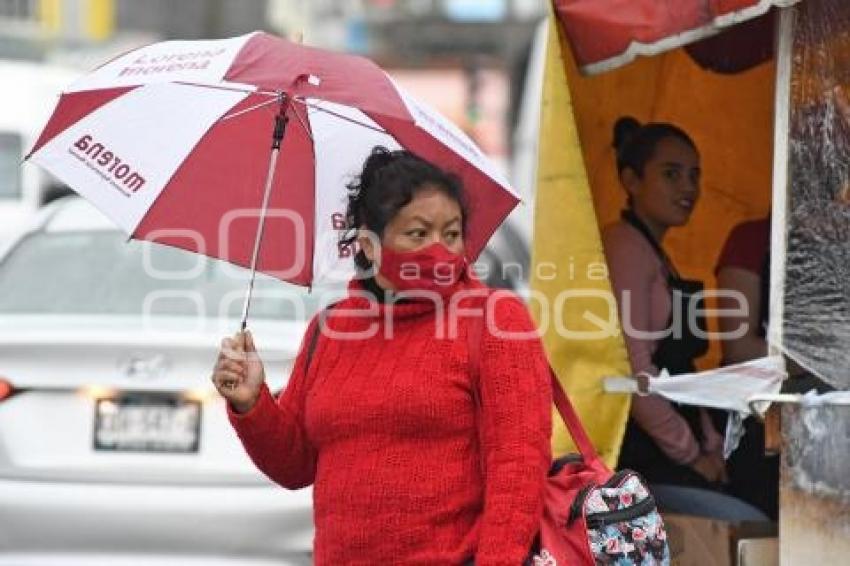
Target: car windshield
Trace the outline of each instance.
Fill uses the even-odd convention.
[[[129,241],[119,231],[37,232],[23,239],[0,264],[0,313],[19,314],[101,314],[239,318],[248,281],[248,270],[186,251],[141,241]],[[293,320],[307,320],[317,309],[343,293],[342,286],[306,289],[258,273],[251,305],[250,318]]]

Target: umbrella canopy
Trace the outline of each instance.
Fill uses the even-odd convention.
[[[167,41],[146,46],[112,60],[75,82],[61,97],[57,107],[29,156],[93,203],[133,238],[146,239],[250,266],[261,214],[266,218],[256,270],[296,284],[308,285],[330,276],[351,274],[351,250],[338,246],[339,231],[344,228],[347,187],[374,146],[402,147],[460,176],[466,188],[471,212],[466,237],[467,255],[474,260],[500,222],[519,200],[477,146],[457,127],[405,93],[384,71],[366,59],[309,47],[257,32],[234,38],[204,41]],[[277,115],[287,120],[278,160],[269,159]],[[261,212],[268,179],[268,213]]]
[[[772,7],[785,7],[795,4],[801,0],[681,0],[661,2],[654,0],[553,0],[556,12],[570,42],[574,56],[583,72],[593,74],[613,69],[634,60],[638,55],[654,55],[701,40],[719,33],[730,27],[766,14]],[[740,56],[751,58],[753,34],[741,32],[732,44],[737,46],[736,53]],[[745,41],[742,49],[739,41]]]

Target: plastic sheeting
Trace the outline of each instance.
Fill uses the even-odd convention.
[[[715,408],[730,411],[730,417],[727,422],[723,451],[727,459],[737,447],[744,434],[743,421],[748,415],[762,415],[767,408],[767,403],[752,403],[753,397],[776,397],[786,376],[782,356],[769,356],[742,363],[696,373],[669,375],[664,368],[657,378],[643,374],[636,379],[629,377],[610,377],[605,379],[604,387],[607,392],[631,393],[659,395],[674,402]]]
[[[755,359],[744,363],[726,366],[704,372],[670,375],[664,370],[656,377],[648,376],[643,386],[640,380],[629,377],[610,377],[605,380],[604,389],[609,392],[652,394],[660,395],[674,402],[710,407],[746,414],[759,414],[749,402],[754,395],[774,394],[778,393],[785,375],[780,355]]]
[[[792,65],[787,226],[787,246],[785,276],[783,347],[793,360],[836,388],[850,389],[850,117],[842,115],[833,89],[841,87],[850,101],[850,3],[845,0],[809,0],[799,5],[796,10]]]

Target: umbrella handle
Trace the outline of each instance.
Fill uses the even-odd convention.
[[[251,273],[248,287],[244,299],[241,319],[240,330],[244,332],[247,327],[247,320],[255,281],[256,269],[270,198],[274,175],[282,141],[284,137],[288,120],[286,113],[288,99],[284,93],[279,93],[280,108],[275,117],[275,124],[272,137],[273,141],[270,155],[269,166],[266,179],[261,211],[254,243],[250,267]]]

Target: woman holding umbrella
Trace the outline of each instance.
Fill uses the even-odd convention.
[[[543,506],[543,487],[550,462],[551,394],[547,361],[524,303],[512,295],[489,294],[469,273],[464,255],[464,228],[468,216],[459,179],[410,153],[376,148],[366,161],[358,180],[349,187],[348,225],[352,230],[344,244],[356,242],[359,250],[355,257],[358,274],[350,283],[347,297],[311,321],[286,390],[275,400],[269,392],[250,332],[225,340],[212,379],[227,402],[231,421],[253,462],[274,481],[289,489],[314,485],[315,557],[316,564],[491,564],[520,564],[525,560],[537,531]],[[472,323],[469,306],[487,304],[483,324]],[[470,371],[470,346],[480,349],[480,371]]]
[[[469,309],[454,299],[484,289],[462,269],[464,257],[474,258],[519,199],[484,155],[456,126],[402,90],[384,71],[368,59],[297,44],[258,31],[230,39],[157,42],[119,56],[80,78],[65,91],[28,157],[84,196],[132,238],[149,240],[213,257],[251,269],[240,323],[247,325],[254,274],[261,272],[298,285],[309,285],[332,274],[339,264],[335,221],[348,173],[361,167],[362,154],[377,145],[403,147],[418,154],[377,152],[368,159],[351,194],[347,219],[361,248],[359,267],[371,266],[372,277],[355,278],[347,297],[321,322],[313,320],[286,390],[276,401],[268,391],[250,333],[223,344],[237,359],[221,355],[213,380],[228,401],[234,426],[260,469],[290,489],[314,484],[317,564],[439,563],[520,563],[527,556],[542,507],[543,482],[549,463],[549,375],[542,348],[526,310],[517,298],[487,296],[486,329],[470,332]],[[467,220],[459,182],[427,162],[458,173],[474,212]],[[468,346],[474,345],[482,363],[472,377]],[[457,332],[437,332],[452,313]]]

